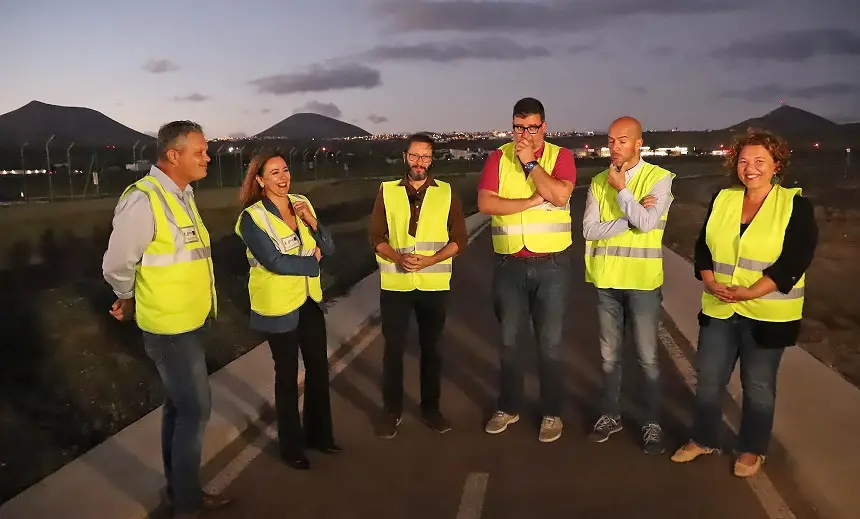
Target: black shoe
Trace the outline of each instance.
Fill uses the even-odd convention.
[[[620,416],[612,416],[604,414],[598,419],[588,437],[589,440],[596,443],[602,443],[608,440],[611,435],[622,430],[623,428]]]
[[[383,439],[389,439],[394,438],[397,434],[398,428],[402,421],[401,415],[389,412],[384,412],[380,418],[376,427],[378,436]]]
[[[310,463],[306,456],[302,453],[293,454],[289,453],[283,453],[282,451],[281,456],[282,460],[289,466],[297,470],[306,470],[310,469]]]
[[[343,451],[343,449],[335,443],[331,442],[326,444],[318,445],[309,445],[309,448],[325,454],[334,454],[339,453]]]
[[[643,449],[648,454],[663,454],[665,451],[665,446],[663,442],[663,433],[661,427],[656,423],[651,422],[647,424],[642,428],[643,434]]]
[[[433,411],[422,412],[422,421],[431,429],[438,433],[443,434],[451,430],[451,423],[437,410]]]

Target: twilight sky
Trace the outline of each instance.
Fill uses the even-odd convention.
[[[91,107],[139,131],[152,132],[169,120],[189,118],[201,123],[210,138],[239,133],[255,134],[297,111],[313,111],[355,123],[373,133],[387,132],[508,129],[512,104],[522,96],[535,96],[546,104],[549,130],[604,129],[617,115],[636,115],[647,129],[702,129],[723,127],[774,109],[781,100],[841,122],[860,120],[860,3],[856,0],[537,0],[508,1],[332,0],[297,2],[286,0],[204,1],[0,0],[1,115],[34,99],[53,104]]]

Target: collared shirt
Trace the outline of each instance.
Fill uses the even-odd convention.
[[[672,201],[671,196],[672,177],[667,175],[655,184],[649,193],[656,198],[655,206],[648,209],[644,208],[627,187],[618,192],[616,199],[625,216],[614,220],[606,221],[601,221],[599,204],[590,188],[587,193],[586,204],[583,219],[583,236],[586,241],[607,239],[624,233],[632,226],[643,232],[649,232],[655,228],[663,215],[668,211]],[[625,174],[626,184],[629,184],[632,178],[639,173],[646,162],[640,159],[635,166],[629,169]]]
[[[258,226],[247,212],[243,212],[239,224],[244,242],[254,257],[265,269],[274,274],[315,277],[321,275],[319,263],[314,256],[306,257],[281,253],[267,233]],[[299,309],[282,316],[265,316],[250,310],[250,328],[266,333],[284,333],[296,329],[299,323]],[[309,230],[324,257],[334,254],[335,246],[331,234],[318,219],[317,231]],[[263,205],[269,214],[283,221],[280,211],[268,198],[263,198]]]
[[[462,204],[457,194],[452,187],[451,198],[451,205],[448,218],[449,243],[457,243],[459,250],[458,254],[463,252],[468,242],[468,238]],[[379,188],[372,212],[369,231],[370,239],[374,252],[380,243],[388,242],[388,227],[382,190]],[[427,188],[438,186],[433,176],[429,175],[427,179],[417,190],[412,187],[405,176],[399,184],[405,187],[410,204],[411,213],[408,233],[414,237],[417,230],[418,219]]]
[[[154,214],[147,194],[139,190],[134,190],[117,203],[112,223],[113,230],[110,236],[107,250],[103,258],[103,278],[110,284],[119,299],[129,299],[134,297],[135,267],[141,262],[144,251],[154,239],[155,229]],[[152,166],[149,174],[158,180],[169,196],[173,196],[193,221],[194,217],[191,207],[193,200],[193,190],[190,184],[183,189],[179,189],[175,182],[156,166]]]
[[[484,165],[481,178],[478,185],[478,191],[485,190],[498,194],[500,186],[499,168],[503,154],[502,150],[497,149],[489,155]],[[572,152],[567,148],[560,148],[555,164],[551,173],[552,177],[558,180],[566,180],[575,186],[576,182],[576,170],[575,161]],[[548,256],[547,254],[530,252],[527,248],[523,248],[510,256],[517,257],[537,257]],[[546,146],[544,142],[534,155],[537,160],[541,159]],[[525,176],[529,174],[524,172]]]

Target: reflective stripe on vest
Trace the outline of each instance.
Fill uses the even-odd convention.
[[[612,289],[653,290],[663,285],[662,240],[668,217],[668,210],[660,219],[652,230],[644,232],[634,228],[607,239],[587,241],[584,254],[586,281],[593,284],[598,288]],[[590,187],[592,193],[598,204],[601,223],[626,217],[617,202],[617,191],[608,184],[608,171],[604,171],[593,178]],[[657,183],[667,176],[674,178],[674,174],[664,169],[641,160],[642,164],[638,172],[632,176],[626,187],[637,201],[648,195]]]
[[[214,284],[214,271],[211,260],[211,247],[209,235],[196,208],[193,197],[188,194],[186,206],[165,190],[155,177],[148,175],[127,188],[120,199],[124,198],[137,189],[147,195],[153,214],[155,229],[153,240],[146,248],[136,269],[135,288],[135,318],[140,328],[154,334],[173,335],[193,330],[202,326],[209,315],[217,316],[217,297]]]
[[[800,196],[800,189],[788,189],[775,185],[742,236],[740,234],[740,224],[744,193],[744,188],[731,188],[722,190],[716,198],[706,228],[706,243],[712,254],[714,279],[719,283],[729,286],[750,287],[763,276],[763,271],[772,265],[782,252],[785,231],[793,209],[794,196]],[[755,320],[781,322],[801,319],[805,294],[805,273],[787,294],[776,291],[757,299],[735,303],[725,303],[703,290],[701,311],[710,317],[725,319],[736,313]]]
[[[451,202],[451,188],[449,184],[436,179],[436,186],[427,186],[419,214],[415,238],[408,233],[412,211],[405,186],[400,185],[401,181],[383,182],[381,186],[388,227],[389,245],[401,254],[416,254],[430,256],[443,249],[449,242],[448,229],[447,225]],[[382,290],[400,291],[423,290],[428,291],[449,290],[453,263],[451,258],[411,273],[377,254]]]
[[[250,250],[246,248],[246,254],[250,269],[248,285],[251,307],[255,313],[265,316],[280,316],[289,314],[299,308],[309,297],[316,302],[322,301],[322,290],[320,276],[279,275],[269,271],[255,259]],[[286,223],[269,213],[263,202],[259,201],[245,209],[256,225],[267,234],[275,247],[281,254],[286,254],[307,257],[313,256],[317,246],[313,236],[300,218],[296,218],[298,233],[292,231]],[[312,205],[305,197],[289,194],[291,202],[302,201],[306,203],[312,214],[316,214]],[[285,240],[297,240],[296,246],[289,248],[284,244]],[[240,226],[241,214],[236,224],[236,233],[242,238]]]
[[[549,202],[545,202],[537,206],[515,214],[491,217],[491,232],[494,251],[500,254],[513,254],[525,248],[534,253],[549,253],[560,252],[566,249],[572,244],[570,208],[569,199],[563,207],[558,207]],[[521,199],[531,197],[537,190],[531,176],[526,174],[515,152],[515,144],[511,142],[500,147],[502,154],[499,167],[499,196],[508,199]],[[542,169],[552,176],[561,147],[545,141],[543,153],[538,161]]]

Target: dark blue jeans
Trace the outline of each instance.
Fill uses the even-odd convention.
[[[570,252],[566,251],[548,257],[532,259],[497,256],[494,280],[494,299],[496,315],[500,322],[502,339],[501,366],[501,390],[498,404],[499,410],[512,414],[517,414],[522,398],[524,377],[520,346],[517,340],[520,328],[531,323],[535,329],[538,354],[541,411],[544,416],[560,416],[563,397],[562,366],[560,346],[570,282]]]
[[[620,416],[620,399],[622,375],[622,350],[625,328],[628,323],[632,326],[633,337],[638,353],[639,366],[643,369],[645,383],[644,392],[646,408],[645,423],[658,423],[660,408],[660,373],[658,361],[658,345],[657,330],[662,300],[662,290],[658,288],[653,290],[635,290],[597,289],[598,301],[599,339],[602,359],[603,385],[602,412],[614,417]]]
[[[190,514],[200,511],[202,503],[202,487],[200,479],[201,454],[204,430],[210,416],[211,399],[203,340],[204,328],[176,335],[160,335],[144,332],[144,346],[147,354],[155,364],[163,384],[165,396],[162,424],[162,455],[168,495],[173,497],[175,514]]]
[[[785,348],[761,348],[753,339],[750,321],[737,315],[727,319],[710,318],[700,327],[698,351],[696,357],[697,380],[696,405],[692,440],[705,447],[719,448],[723,425],[722,416],[722,400],[726,386],[736,363],[740,361],[740,372],[743,391],[742,415],[737,452],[766,455],[771,437],[776,395],[777,372]]]

